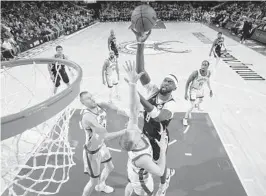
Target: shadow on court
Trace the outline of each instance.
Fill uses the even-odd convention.
[[[167,162],[168,166],[176,169],[176,174],[172,178],[166,196],[239,196],[245,196],[246,194],[236,173],[228,157],[211,120],[208,114],[202,113],[192,114],[193,118],[189,127],[186,131],[181,122],[184,113],[176,113],[169,127],[170,137],[170,141],[178,140],[169,147],[167,158]],[[81,119],[80,110],[77,110],[73,116],[70,123],[70,132],[69,134],[70,140],[78,141],[75,151],[74,162],[77,164],[71,168],[69,174],[69,180],[61,186],[59,193],[54,194],[60,196],[81,196],[84,188],[90,177],[83,173],[82,151],[85,140],[84,132],[79,128],[79,122]],[[125,187],[127,183],[127,173],[126,168],[127,158],[127,154],[122,152],[111,151],[115,168],[107,180],[107,184],[115,187],[115,192],[107,195],[114,196],[123,196]],[[107,128],[109,132],[119,130],[124,128],[128,118],[127,117],[116,114],[108,114]],[[114,149],[120,149],[116,139],[108,143],[108,146]],[[155,184],[155,191],[157,191],[159,180],[156,176],[154,180]],[[100,193],[94,191],[92,195],[95,196],[106,195],[108,194]],[[49,189],[57,189],[56,185],[51,185]],[[39,161],[44,162],[46,158],[42,157]],[[143,120],[139,120],[141,121],[140,127],[142,128]],[[31,196],[36,194],[27,194]],[[37,173],[33,175],[41,175]],[[33,176],[37,178],[39,176]]]

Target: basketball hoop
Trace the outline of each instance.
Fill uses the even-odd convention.
[[[1,65],[1,79],[2,83],[1,102],[2,107],[1,126],[1,146],[2,150],[1,163],[1,168],[2,172],[1,177],[2,194],[15,196],[19,195],[24,196],[28,194],[47,195],[58,193],[63,183],[67,182],[69,178],[69,170],[74,164],[73,157],[74,151],[69,142],[68,137],[69,121],[75,111],[72,107],[72,103],[77,96],[80,90],[80,84],[82,76],[82,69],[75,63],[70,61],[59,59],[38,58],[4,62]],[[68,86],[63,89],[56,95],[51,95],[53,84],[50,79],[47,64],[58,63],[69,67],[74,76]]]

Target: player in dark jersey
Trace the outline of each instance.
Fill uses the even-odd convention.
[[[168,140],[166,133],[163,129],[163,125],[160,125],[161,131],[161,140],[156,142],[160,147],[160,157],[156,164],[156,162],[153,159],[152,147],[147,136],[139,129],[138,122],[138,116],[140,108],[140,99],[138,94],[136,85],[139,79],[143,73],[139,74],[136,73],[135,63],[128,61],[124,67],[128,77],[127,77],[129,85],[129,119],[127,127],[124,135],[120,139],[120,145],[122,149],[128,152],[127,172],[128,176],[128,183],[125,189],[125,196],[131,196],[135,195],[142,196],[149,196],[153,195],[154,186],[153,177],[163,175],[165,169],[166,153],[165,153],[167,148]]]
[[[115,36],[110,42],[110,48],[114,53],[117,59],[119,56],[118,49],[116,41],[116,40]]]
[[[48,70],[50,74],[50,76],[54,84],[54,89],[53,93],[55,94],[57,92],[57,88],[60,86],[60,82],[62,79],[64,83],[68,86],[69,86],[69,78],[67,73],[65,69],[65,65],[62,65],[57,62],[53,63],[48,65]],[[63,47],[61,46],[56,46],[56,54],[52,57],[55,58],[63,59],[67,60],[68,59],[66,55],[64,54],[63,53]],[[70,72],[72,71],[68,68]]]
[[[226,52],[226,49],[224,43],[224,37],[222,37],[222,32],[220,32],[216,35],[219,36],[215,39],[211,48],[209,56],[213,55],[212,54],[213,52],[213,54],[216,59],[216,63],[214,69],[213,67],[213,72],[212,77],[214,78],[215,73],[217,69],[218,63],[219,63],[222,52],[222,48],[223,46]]]
[[[109,51],[113,51],[117,59],[119,57],[118,48],[115,35],[113,30],[111,30],[110,33],[110,35],[108,39],[108,49]]]
[[[115,31],[111,29],[110,34],[110,36],[108,38],[108,49],[110,52],[111,48],[111,41],[114,39],[116,39],[114,32]]]
[[[169,136],[167,128],[169,124],[172,119],[174,114],[173,110],[175,102],[172,96],[172,91],[176,90],[178,82],[177,78],[174,75],[170,74],[166,76],[159,89],[155,84],[152,84],[151,80],[148,74],[145,70],[144,65],[144,43],[150,35],[151,31],[147,34],[139,33],[132,29],[132,30],[136,36],[137,42],[136,68],[137,74],[142,72],[146,73],[140,78],[141,83],[147,90],[151,97],[147,100],[140,94],[140,100],[145,110],[144,115],[144,123],[143,132],[149,139],[153,149],[153,156],[154,160],[158,160],[160,153],[160,148],[155,140],[160,140],[160,123],[161,123]],[[157,191],[156,196],[164,196],[168,187],[170,182],[170,178],[174,175],[175,171],[174,169],[166,168],[164,174],[161,178],[161,182],[159,186],[159,190]]]

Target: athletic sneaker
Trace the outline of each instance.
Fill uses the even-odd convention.
[[[173,169],[167,168],[167,172],[166,181],[164,184],[160,184],[159,187],[158,192],[157,190],[156,196],[165,196],[167,189],[169,186],[171,177],[175,174],[175,170]]]
[[[105,185],[99,185],[101,184],[95,186],[95,190],[99,192],[104,192],[108,194],[114,192],[114,188],[111,187],[104,184]]]
[[[188,126],[188,122],[186,118],[183,118],[183,124],[184,126]]]

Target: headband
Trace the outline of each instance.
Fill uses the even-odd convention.
[[[165,77],[168,78],[169,78],[173,80],[177,88],[178,84],[178,81],[176,77],[172,74],[170,74]]]

